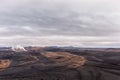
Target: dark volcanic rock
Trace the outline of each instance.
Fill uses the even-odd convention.
[[[45,52],[40,52],[34,55],[34,51],[33,53],[31,52],[17,53],[0,56],[1,60],[0,61],[0,80],[112,80],[117,79],[115,80],[120,80],[120,66],[115,64],[110,64],[115,62],[111,61],[107,61],[111,59],[110,58],[106,58],[106,59],[100,57],[94,56],[88,56],[90,55],[83,56],[72,54],[68,52],[51,52],[43,51]]]
[[[86,61],[86,59],[84,57],[71,54],[70,54],[66,52],[44,52],[46,53],[42,53],[38,56],[34,56],[27,54],[21,54],[21,53],[17,55],[15,54],[14,53],[10,59],[10,57],[8,58],[12,61],[9,67],[8,67],[4,70],[0,72],[0,80],[68,80],[79,79],[79,74],[77,70],[76,72],[76,68],[83,66]]]

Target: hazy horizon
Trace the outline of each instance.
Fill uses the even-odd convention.
[[[28,46],[71,46],[90,47],[120,47],[120,18],[120,1],[118,0],[67,0],[39,0],[0,0],[0,46],[13,46],[17,45]]]

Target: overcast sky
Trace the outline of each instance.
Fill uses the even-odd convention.
[[[27,46],[31,45],[38,46],[49,46],[53,45],[66,46],[71,46],[92,47],[120,47],[120,0],[0,0],[0,46],[9,46],[20,45]]]

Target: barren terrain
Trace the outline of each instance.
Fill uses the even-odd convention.
[[[91,49],[85,48],[87,49],[81,48],[57,48],[53,47],[37,48],[39,47],[30,48],[26,47],[26,49],[27,51],[16,52],[11,50],[5,51],[0,50],[0,80],[120,80],[120,49]]]

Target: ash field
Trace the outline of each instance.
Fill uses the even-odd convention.
[[[68,47],[25,47],[24,49],[22,48],[11,49],[10,47],[1,47],[0,50],[0,80],[120,80],[120,49],[118,48],[86,48]]]

